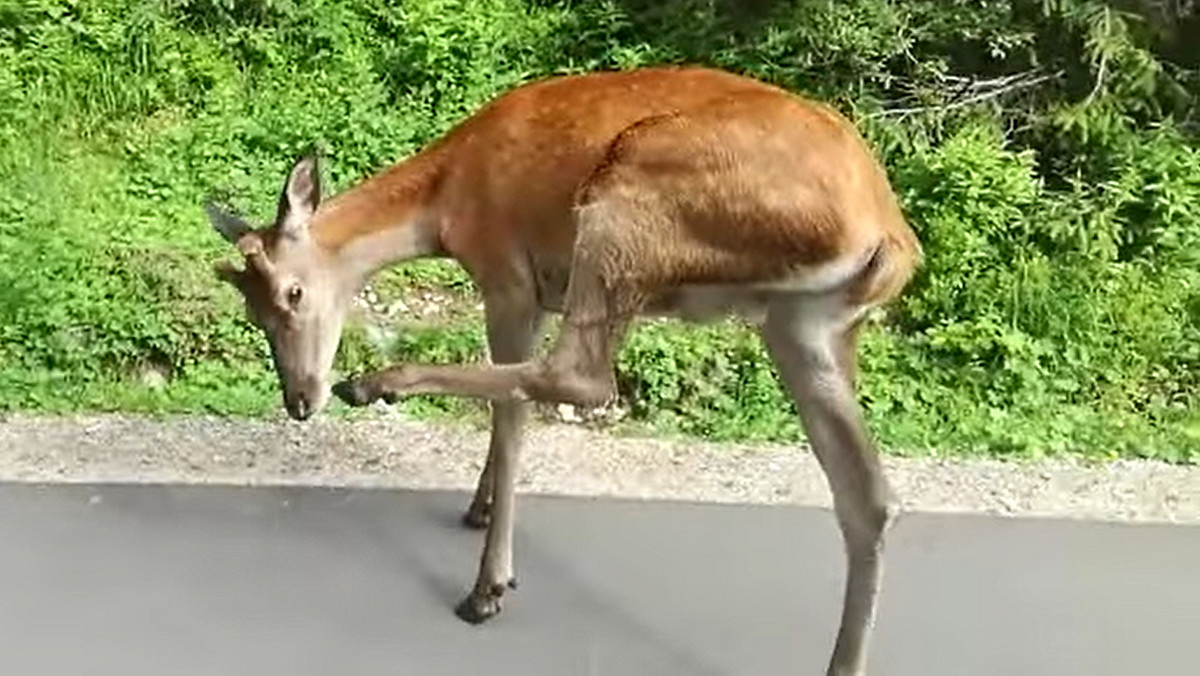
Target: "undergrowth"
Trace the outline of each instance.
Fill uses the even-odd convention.
[[[658,63],[707,63],[742,72],[830,101],[857,121],[882,156],[927,257],[907,294],[862,336],[861,400],[874,432],[891,452],[1148,456],[1189,462],[1200,456],[1200,153],[1196,142],[1200,55],[1185,37],[1200,29],[1196,15],[1156,13],[1161,3],[1104,3],[1081,0],[970,2],[952,0],[811,2],[798,0],[555,1],[515,0],[237,0],[0,0],[0,410],[120,410],[267,415],[280,407],[264,341],[245,323],[234,291],[214,282],[210,263],[232,254],[205,222],[199,201],[218,189],[260,221],[267,219],[284,172],[298,153],[315,143],[325,155],[328,191],[341,190],[413,152],[502,90],[542,75]],[[662,432],[725,439],[791,440],[803,435],[755,334],[733,321],[706,326],[640,321],[619,355],[618,381],[633,423]],[[384,273],[371,284],[382,306],[440,293],[450,303],[429,318],[402,313],[349,328],[338,367],[355,370],[401,360],[450,362],[481,359],[483,343],[472,282],[454,265],[418,262]],[[461,417],[482,411],[476,403],[425,396],[404,404],[416,414]]]

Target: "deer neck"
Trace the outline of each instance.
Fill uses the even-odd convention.
[[[440,167],[432,154],[422,153],[398,164],[323,203],[315,215],[310,230],[316,244],[330,256],[345,288],[355,291],[380,269],[399,262],[439,254],[442,250],[437,230],[438,218],[431,206]]]

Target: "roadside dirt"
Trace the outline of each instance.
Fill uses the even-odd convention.
[[[0,481],[161,483],[286,484],[472,490],[485,456],[487,431],[411,421],[385,411],[354,421],[327,419],[300,424],[285,420],[249,421],[202,417],[157,419],[117,415],[69,417],[8,416],[0,419]],[[722,502],[777,503],[829,506],[829,492],[812,454],[802,446],[734,445],[615,437],[568,425],[531,425],[521,464],[520,492],[527,493]],[[1134,521],[1200,523],[1200,467],[1136,461],[1089,464],[1074,460],[1014,461],[885,458],[889,478],[907,510],[942,511]]]

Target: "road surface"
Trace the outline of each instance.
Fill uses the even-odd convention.
[[[832,514],[820,508],[518,496],[517,569],[521,583],[500,617],[482,626],[463,625],[450,610],[472,581],[482,535],[456,525],[468,496],[456,492],[275,487],[0,483],[0,673],[24,676],[443,675],[743,676],[822,673],[837,620],[843,565]],[[877,676],[1085,676],[1199,673],[1195,634],[1200,625],[1200,527],[909,513],[893,529],[871,673]]]

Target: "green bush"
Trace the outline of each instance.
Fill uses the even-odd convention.
[[[197,205],[217,189],[262,221],[269,216],[282,175],[297,154],[314,144],[324,151],[331,190],[340,190],[416,150],[498,93],[520,82],[555,73],[684,61],[722,66],[829,100],[858,121],[883,158],[927,256],[908,293],[862,337],[862,399],[873,429],[893,452],[1142,455],[1190,461],[1200,457],[1200,277],[1199,61],[1187,38],[1198,18],[1155,11],[1156,3],[1046,2],[726,0],[415,0],[398,4],[377,0],[184,0],[169,3],[126,0],[0,0],[0,409],[271,412],[279,402],[264,342],[244,321],[235,292],[215,282],[209,265],[232,252],[211,231]],[[797,439],[802,432],[756,335],[734,321],[699,327],[643,321],[620,353],[618,381],[634,420],[662,431],[720,438]],[[414,263],[384,274],[372,285],[385,300],[430,291],[451,295],[451,310],[439,322],[350,327],[338,360],[341,369],[377,368],[393,360],[450,362],[481,358],[483,343],[471,281],[455,266]],[[421,415],[479,412],[477,404],[427,396],[407,405]]]

